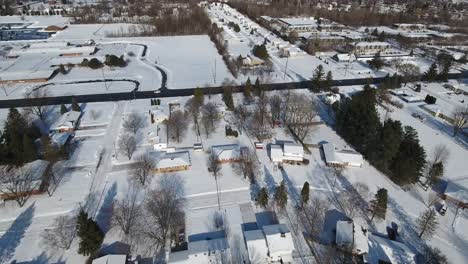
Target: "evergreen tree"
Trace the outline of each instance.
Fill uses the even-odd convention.
[[[67,75],[67,72],[63,64],[60,64],[59,67],[59,71],[60,73],[65,75],[66,73]]]
[[[373,220],[375,216],[376,216],[382,219],[386,219],[385,218],[387,207],[387,203],[388,197],[387,190],[383,188],[380,188],[375,195],[374,198],[370,203],[371,210],[372,212],[371,221]]]
[[[393,159],[397,155],[399,148],[399,146],[403,136],[403,129],[400,121],[396,120],[389,119],[384,122],[382,127],[379,131],[376,139],[374,144],[372,144],[370,153],[368,155],[369,159],[373,165],[383,172],[388,173],[389,171],[389,166]]]
[[[244,86],[243,93],[245,98],[249,99],[251,96],[252,85],[250,79],[251,78],[248,78]]]
[[[431,186],[439,183],[442,176],[443,176],[444,172],[444,166],[442,162],[438,162],[433,164],[432,165],[429,169],[428,174],[428,182]]]
[[[426,161],[426,155],[423,147],[419,144],[419,140],[415,129],[409,126],[406,126],[402,141],[399,146],[398,154],[394,158],[391,163],[390,168],[391,173],[390,176],[393,181],[400,185],[411,184],[417,182],[422,174]]]
[[[204,94],[202,89],[198,87],[197,87],[194,92],[194,97],[198,105],[199,106],[203,106],[204,104]]]
[[[425,81],[432,82],[436,80],[437,78],[437,65],[434,61],[434,64],[433,62],[427,72],[424,73],[423,78]]]
[[[306,181],[303,186],[303,187],[301,191],[301,201],[303,205],[307,205],[309,200],[310,194],[310,187],[308,182]]]
[[[80,239],[78,253],[86,256],[94,253],[98,250],[101,245],[104,238],[104,234],[97,223],[91,218],[89,218],[87,213],[81,210],[78,216],[77,221],[77,228],[78,228],[77,232]]]
[[[37,155],[35,146],[33,140],[27,134],[23,134],[23,138],[22,142],[23,148],[23,152],[21,156],[23,163],[25,163],[33,161],[37,159]]]
[[[333,76],[331,71],[328,71],[326,77],[324,85],[324,89],[327,91],[330,91],[333,84]]]
[[[262,90],[259,78],[258,79],[258,76],[256,80],[253,89],[254,87],[254,92],[256,96],[260,96],[260,95],[262,92]]]
[[[257,196],[257,200],[256,203],[260,206],[264,208],[266,208],[268,205],[268,201],[269,199],[267,190],[264,186],[260,191]]]
[[[369,66],[371,66],[372,69],[377,70],[381,69],[384,65],[384,63],[382,59],[381,60],[381,56],[380,52],[377,52],[374,56],[372,60],[368,62]]]
[[[438,226],[438,222],[436,213],[434,209],[430,208],[429,208],[424,212],[422,213],[416,221],[417,228],[419,232],[418,235],[419,238],[423,237],[426,238],[431,238],[434,234]]]
[[[324,75],[324,70],[322,64],[318,65],[313,74],[312,81],[312,86],[313,84],[312,91],[317,92],[319,92],[321,89],[321,83],[323,79]]]
[[[336,123],[337,131],[345,140],[356,148],[356,150],[366,155],[368,154],[372,144],[375,142],[377,134],[381,125],[377,111],[375,106],[376,102],[375,90],[368,85],[366,85],[363,91],[357,94],[350,100],[342,105],[336,115]]]
[[[81,112],[81,108],[74,97],[72,97],[71,108],[74,112],[75,111]]]
[[[253,49],[253,54],[257,57],[261,59],[266,60],[269,58],[269,55],[265,44],[261,44],[263,45],[255,45]]]
[[[282,182],[281,180],[280,186],[277,186],[275,191],[274,198],[276,204],[280,209],[284,209],[286,207],[288,199],[288,195],[285,184],[284,179]]]
[[[224,102],[227,108],[231,110],[234,109],[234,104],[232,92],[232,89],[228,87],[227,87],[223,89],[223,94],[222,99]]]
[[[27,126],[27,122],[23,116],[19,112],[16,108],[10,108],[1,138],[0,143],[2,146],[2,159],[0,160],[0,164],[9,164],[20,165],[24,162],[21,156],[23,151],[23,135],[26,130]]]
[[[64,113],[68,112],[68,110],[66,106],[65,106],[62,102],[60,111],[61,115],[66,114]]]

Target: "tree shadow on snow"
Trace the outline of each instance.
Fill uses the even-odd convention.
[[[10,227],[3,235],[0,239],[0,263],[5,263],[9,261],[14,255],[16,249],[19,245],[27,230],[31,224],[35,209],[35,205],[34,203],[20,214],[14,221]]]
[[[41,254],[32,260],[31,261],[19,262],[14,261],[10,264],[64,264],[67,262],[61,258],[63,257],[61,257],[56,261],[51,261],[51,257],[49,256],[44,252],[41,253]]]
[[[275,191],[277,183],[276,182],[272,175],[266,166],[264,166],[264,180],[268,193],[272,195]]]
[[[110,188],[109,188],[101,206],[98,213],[96,217],[96,220],[101,229],[104,233],[108,232],[110,228],[111,216],[112,218],[114,200],[117,194],[117,184],[115,181]]]

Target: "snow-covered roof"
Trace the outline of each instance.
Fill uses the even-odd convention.
[[[183,251],[172,252],[169,254],[169,258],[168,263],[173,264],[182,264],[189,263],[188,260],[188,250],[181,250]]]
[[[273,144],[275,145],[271,145],[270,156],[271,160],[274,162],[281,162],[283,159],[283,151],[281,147],[281,145]]]
[[[216,238],[218,239],[202,240],[191,242],[189,242],[188,246],[188,250],[190,255],[208,252],[219,251],[224,250],[229,248],[228,242],[227,242],[226,238]]]
[[[216,155],[218,160],[225,160],[236,159],[239,157],[240,153],[240,146],[237,144],[231,144],[227,145],[222,145],[212,146],[212,152]]]
[[[302,156],[304,153],[303,146],[300,144],[290,142],[286,142],[283,146],[284,154],[287,155]]]
[[[244,236],[247,246],[250,261],[253,263],[264,263],[266,259],[267,257],[268,259],[268,248],[266,242],[264,233],[260,230],[252,230],[250,231],[246,231],[244,232]]]
[[[285,224],[278,224],[274,225],[266,225],[262,227],[265,235],[270,253],[282,252],[287,251],[292,251],[295,249],[291,234],[288,228]]]
[[[50,138],[52,142],[58,146],[63,146],[73,134],[74,133],[68,132],[63,132],[61,133],[53,133]]]
[[[71,111],[64,113],[51,127],[51,129],[55,129],[61,127],[68,127],[72,128],[79,119],[81,115],[81,112],[77,111]]]
[[[66,47],[70,44],[68,42],[60,41],[50,42],[52,41],[49,41],[45,42],[41,42],[31,43],[29,46],[29,48],[33,49],[46,48],[61,48]]]
[[[416,253],[406,246],[405,244],[385,238],[380,237],[375,235],[369,234],[369,251],[367,256],[367,260],[369,264],[378,264],[384,261],[389,263],[408,264],[416,264]]]
[[[191,164],[190,156],[188,151],[182,151],[180,152],[152,152],[156,159],[156,163],[155,165],[156,169],[160,169],[177,167],[182,166],[190,166]]]
[[[336,151],[334,145],[331,143],[324,143],[322,145],[326,162],[328,163],[337,164],[352,164],[359,165],[363,163],[363,159],[362,155],[356,152],[348,151]]]
[[[336,225],[336,244],[341,247],[352,247],[353,250],[359,252],[360,254],[367,253],[369,248],[368,245],[368,235],[367,230],[361,226],[356,224],[352,221],[338,221]]]
[[[468,179],[463,179],[465,180],[458,180],[455,182],[450,180],[447,184],[444,194],[459,201],[464,203],[468,203],[468,192],[467,188],[468,184]]]
[[[317,24],[315,20],[314,19],[306,18],[278,18],[278,21],[282,22],[290,26],[317,26]]]
[[[356,60],[356,56],[353,54],[336,54],[336,58],[337,57],[339,61],[345,61]]]
[[[381,42],[375,41],[377,42],[358,42],[354,44],[354,46],[359,47],[378,46],[380,46],[387,47],[391,46],[389,43],[385,42]]]
[[[6,71],[1,73],[0,81],[18,81],[25,80],[48,79],[51,77],[54,72],[54,70],[49,70],[32,71],[28,71],[18,72],[19,71],[12,72]]]
[[[151,110],[151,114],[153,114],[153,117],[156,123],[159,123],[163,121],[168,119],[168,115],[165,113],[163,109],[157,108],[159,109],[155,109]]]
[[[127,256],[125,255],[107,255],[93,260],[92,263],[93,264],[125,264]]]

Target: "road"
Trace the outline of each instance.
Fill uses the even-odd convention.
[[[20,99],[0,100],[0,109],[2,108],[21,107],[32,106],[39,103],[43,105],[52,105],[67,104],[71,103],[72,98],[75,98],[77,102],[81,103],[88,102],[99,102],[122,101],[138,99],[157,98],[184,96],[188,96],[193,95],[195,88],[184,88],[182,89],[164,89],[153,91],[137,91],[101,94],[93,94],[69,96],[64,96],[50,97],[32,100],[26,98]],[[263,88],[268,91],[277,90],[302,89],[313,86],[311,81],[302,81],[300,82],[291,82],[281,83],[263,84]],[[333,81],[333,86],[341,86],[364,85],[368,83],[375,84],[379,84],[383,78],[374,78],[370,80],[367,78],[360,78],[358,79],[346,79]],[[223,87],[209,87],[204,89],[206,94],[219,94],[223,93]],[[449,79],[457,79],[468,78],[468,71],[460,73],[453,73],[449,74]],[[233,92],[242,92],[242,86],[233,86]]]

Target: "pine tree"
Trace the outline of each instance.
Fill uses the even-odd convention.
[[[65,114],[68,110],[66,106],[65,106],[62,102],[60,111],[61,115]]]
[[[91,218],[89,218],[87,213],[81,210],[78,216],[77,221],[77,228],[78,228],[77,232],[80,239],[78,253],[86,256],[94,253],[98,250],[101,245],[104,238],[104,234],[97,223]]]
[[[375,141],[371,146],[369,154],[368,152],[368,157],[372,164],[380,170],[386,173],[390,172],[389,171],[389,166],[393,159],[397,154],[399,149],[400,143],[403,137],[403,129],[400,121],[397,120],[387,119],[379,130],[377,137]]]
[[[310,194],[310,187],[308,182],[306,181],[303,186],[303,187],[301,191],[301,201],[303,205],[307,205],[309,200]]]
[[[254,92],[256,96],[260,96],[260,95],[262,92],[262,90],[259,78],[258,79],[258,76],[256,80],[253,89],[254,87]]]
[[[422,175],[423,171],[426,161],[426,154],[424,148],[420,145],[417,133],[415,129],[409,126],[405,126],[403,138],[399,146],[398,154],[394,158],[391,163],[390,168],[391,173],[390,176],[393,181],[398,184],[401,185],[416,183]]]
[[[419,217],[416,221],[417,228],[419,232],[418,236],[419,236],[420,239],[422,237],[427,238],[431,238],[434,234],[438,226],[438,221],[436,215],[436,211],[431,208],[429,208],[419,216]]]
[[[256,203],[260,206],[264,208],[266,208],[268,205],[268,201],[269,199],[267,190],[264,186],[259,192],[257,196],[257,200]]]
[[[25,163],[33,161],[37,159],[37,155],[35,146],[33,141],[26,133],[24,134],[23,135],[23,141],[22,139],[23,151],[21,157],[23,161],[23,163]]]
[[[321,89],[321,83],[323,79],[324,75],[324,70],[322,64],[318,65],[313,74],[312,81],[312,86],[313,84],[312,91],[317,92],[319,92]]]
[[[375,216],[376,216],[382,219],[386,219],[385,218],[387,207],[387,198],[388,200],[387,190],[383,188],[382,188],[378,190],[370,204],[371,210],[372,212],[371,221],[373,220]]]
[[[374,70],[378,70],[382,68],[384,64],[383,60],[381,58],[380,52],[377,52],[374,56],[372,60],[368,63]]]
[[[330,91],[333,84],[333,76],[331,71],[328,71],[326,77],[324,85],[324,89],[327,91]]]
[[[81,112],[81,109],[75,98],[73,96],[72,100],[71,105],[72,110],[75,111]]]
[[[197,87],[194,92],[194,97],[196,101],[198,106],[203,106],[204,104],[204,94],[202,89],[198,87]]]
[[[250,79],[251,78],[248,78],[244,86],[243,93],[245,98],[249,99],[251,96],[252,85]]]
[[[439,183],[440,182],[440,178],[443,176],[444,172],[444,166],[442,162],[438,162],[433,164],[432,165],[429,169],[428,173],[428,177],[429,183],[431,186]]]
[[[20,165],[24,162],[21,156],[23,151],[23,135],[27,128],[27,122],[23,116],[19,112],[16,108],[10,108],[4,128],[0,142],[3,146],[2,153],[3,158],[0,162],[0,164],[9,164]]]
[[[437,65],[434,61],[434,64],[433,62],[427,72],[424,73],[423,78],[425,81],[432,82],[436,80],[437,78]]]
[[[283,209],[286,207],[288,199],[288,195],[285,184],[284,179],[280,184],[280,186],[277,186],[275,191],[274,198],[275,201],[277,206],[281,209]]]
[[[233,99],[232,90],[231,88],[224,88],[223,90],[223,94],[222,99],[224,102],[227,108],[231,110],[234,109],[234,103]]]

